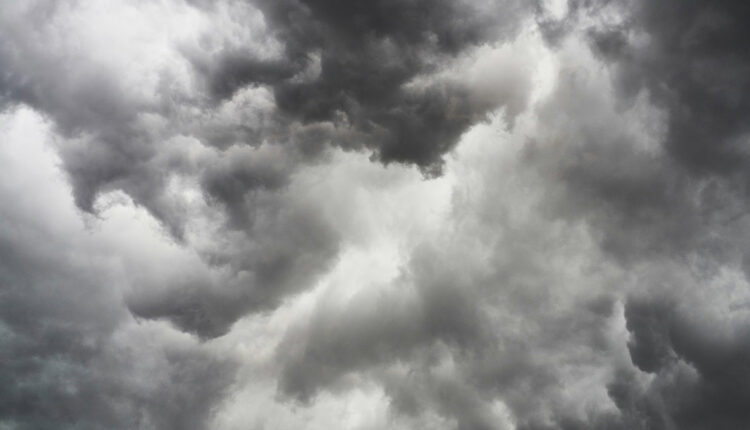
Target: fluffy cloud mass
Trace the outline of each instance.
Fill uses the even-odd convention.
[[[1,429],[456,429],[461,430],[700,429],[740,430],[750,427],[750,259],[749,180],[750,98],[749,6],[740,1],[554,0],[220,0],[11,1],[0,9],[0,403]]]

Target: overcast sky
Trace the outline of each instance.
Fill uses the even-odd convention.
[[[750,126],[750,1],[736,0],[5,0],[0,8],[0,429],[355,430],[405,429],[468,430],[745,430],[750,428]]]

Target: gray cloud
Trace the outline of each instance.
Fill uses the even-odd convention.
[[[307,400],[314,389],[345,390],[358,376],[377,381],[386,387],[394,413],[418,417],[434,412],[454,420],[456,428],[502,428],[504,421],[491,411],[492,403],[501,399],[508,408],[517,429],[644,428],[742,428],[748,421],[740,407],[746,395],[744,360],[745,352],[739,341],[746,329],[738,301],[718,301],[700,290],[726,291],[716,279],[744,270],[744,244],[748,232],[743,216],[746,206],[741,170],[715,170],[709,158],[705,167],[696,166],[676,145],[676,127],[694,127],[673,118],[676,112],[656,94],[622,93],[623,63],[614,70],[614,94],[606,72],[576,69],[596,64],[602,49],[626,49],[616,40],[600,40],[592,58],[564,38],[558,40],[563,69],[551,94],[536,107],[537,126],[525,137],[530,138],[518,159],[530,172],[518,173],[503,169],[503,178],[479,175],[493,184],[514,180],[531,187],[541,186],[543,198],[533,206],[543,217],[527,221],[526,230],[512,224],[502,199],[520,204],[519,197],[479,188],[480,200],[469,200],[468,217],[483,215],[476,231],[460,230],[469,222],[459,215],[453,221],[461,224],[457,238],[481,237],[483,242],[473,242],[478,249],[511,226],[519,231],[488,250],[496,271],[474,266],[476,256],[448,238],[440,246],[447,251],[429,254],[434,263],[423,275],[409,277],[390,306],[381,304],[388,296],[368,297],[350,302],[351,315],[319,311],[322,316],[288,338],[288,344],[305,346],[279,350],[279,358],[290,360],[282,372],[281,391]],[[598,270],[579,273],[572,283],[583,283],[582,291],[563,281],[563,269],[549,265],[545,252],[559,255],[556,247],[574,247],[574,236],[556,237],[543,223],[556,223],[589,232],[594,249],[573,251]],[[449,332],[421,331],[429,313],[432,308],[442,321],[464,321],[463,314],[473,316],[459,337],[467,342],[453,342]],[[453,295],[450,308],[433,307],[428,298],[443,283]],[[583,393],[572,394],[575,374],[595,390],[588,408],[581,406]],[[506,329],[493,318],[495,311],[509,318],[522,313],[524,325]],[[621,317],[624,323],[620,339],[607,329]],[[502,249],[509,246],[516,255],[526,242],[529,251],[513,258]],[[725,113],[720,110],[705,113],[704,122]],[[563,296],[571,300],[570,306],[553,304]],[[681,145],[704,145],[700,136]],[[718,331],[727,334],[714,342],[710,334]],[[335,329],[342,320],[348,321],[342,334]],[[551,242],[528,240],[549,234]],[[728,128],[721,126],[717,139],[724,139]],[[711,301],[716,310],[693,311],[706,307]],[[470,280],[452,283],[456,275]],[[667,81],[666,88],[683,86]],[[599,33],[585,30],[584,38]],[[432,320],[427,327],[441,326]],[[664,73],[657,66],[651,73]]]
[[[0,167],[6,170],[0,196],[0,428],[324,428],[334,422],[343,428],[569,429],[743,429],[748,423],[747,273],[746,102],[745,6],[740,3],[573,1],[556,13],[554,2],[261,0],[108,4],[117,11],[102,13],[93,3],[40,1],[10,6],[0,19],[0,131],[10,144],[0,152]],[[120,12],[127,29],[106,19]],[[39,175],[27,174],[38,159]],[[44,155],[45,144],[60,158]]]
[[[455,80],[431,80],[441,61],[457,59],[465,50],[502,39],[489,28],[498,24],[467,5],[438,2],[414,5],[405,16],[395,4],[372,4],[361,10],[343,10],[341,4],[260,3],[271,34],[284,44],[281,60],[259,60],[222,45],[216,58],[204,52],[202,43],[163,47],[169,66],[148,69],[150,61],[139,48],[114,55],[98,50],[96,6],[84,3],[41,1],[9,7],[2,19],[0,102],[9,116],[25,105],[44,115],[53,126],[54,144],[77,206],[85,212],[98,215],[119,190],[159,220],[179,246],[198,256],[155,274],[141,273],[143,262],[134,262],[133,273],[116,274],[46,255],[41,245],[9,238],[3,254],[3,320],[8,332],[3,375],[13,375],[2,394],[7,425],[25,428],[49,427],[58,424],[91,428],[205,428],[231,381],[233,365],[196,346],[186,347],[161,338],[159,346],[138,348],[139,339],[153,335],[139,332],[129,341],[109,340],[127,333],[135,318],[164,319],[204,340],[225,334],[247,312],[273,309],[291,294],[310,287],[338,253],[338,233],[319,205],[305,202],[294,176],[306,166],[325,160],[328,140],[344,148],[374,148],[382,161],[410,162],[437,173],[443,155],[454,146],[461,133],[504,100],[477,97],[466,84]],[[185,181],[201,194],[201,204],[190,203],[173,184]],[[81,231],[59,239],[59,249],[70,254]],[[370,30],[364,37],[348,21],[351,14],[362,16]],[[523,90],[510,93],[511,116],[524,106]],[[130,353],[136,361],[164,354],[165,359],[140,366],[120,357]],[[296,29],[285,18],[306,10],[310,15]],[[221,11],[204,4],[203,16],[221,21]],[[509,32],[518,11],[508,9],[508,20],[497,27]],[[183,13],[178,3],[164,3],[160,13]],[[137,379],[140,372],[166,375],[146,382]],[[183,54],[190,60],[187,79],[182,74]],[[229,7],[248,11],[256,6],[226,3]],[[7,231],[22,227],[20,221],[12,217]],[[206,89],[190,79],[208,76]],[[454,28],[454,17],[466,13],[465,21]],[[121,293],[98,286],[123,285]],[[133,13],[132,9],[116,4],[118,13]],[[319,76],[315,77],[315,55],[320,56]],[[96,251],[80,250],[85,257]]]
[[[679,2],[664,3],[640,2],[630,6],[633,11],[622,28],[605,28],[592,32],[593,43],[607,60],[614,61],[619,67],[617,79],[622,89],[633,91],[645,88],[657,103],[669,112],[668,129],[665,145],[674,157],[698,173],[710,173],[722,175],[740,174],[745,168],[747,155],[744,149],[747,139],[746,119],[749,113],[747,102],[741,95],[747,91],[748,79],[745,71],[750,60],[744,41],[747,35],[746,21],[750,10],[744,2],[727,2],[717,5],[703,0],[686,5]],[[647,38],[645,43],[634,43],[629,41],[641,34]]]
[[[296,164],[302,160],[297,149],[254,151],[262,142],[247,139],[245,110],[258,109],[261,116],[263,107],[230,105],[217,112],[189,87],[182,87],[174,69],[157,70],[155,93],[128,90],[127,74],[118,75],[102,58],[82,56],[75,51],[76,34],[65,34],[57,41],[56,35],[77,12],[74,4],[54,6],[38,2],[27,6],[16,6],[4,15],[2,57],[4,73],[3,92],[6,105],[24,104],[39,110],[52,119],[62,138],[58,140],[60,157],[71,182],[76,203],[84,211],[95,212],[96,199],[104,193],[120,189],[158,218],[176,239],[189,246],[195,246],[185,234],[192,217],[183,200],[170,189],[170,182],[180,178],[197,178],[206,201],[226,213],[226,228],[215,232],[221,238],[199,250],[209,262],[234,272],[226,286],[212,288],[207,285],[218,281],[199,277],[173,286],[170,294],[132,300],[132,310],[137,316],[169,319],[187,330],[206,336],[223,334],[233,322],[248,310],[273,306],[286,294],[304,287],[335,253],[337,238],[313,209],[287,203],[284,193]],[[209,139],[230,133],[228,146],[246,145],[248,150],[227,150],[226,154],[194,155],[195,142],[185,138]],[[57,52],[49,49],[53,42],[61,46]],[[288,237],[288,246],[280,239]]]
[[[609,394],[619,409],[619,414],[600,418],[593,424],[573,423],[571,428],[591,427],[596,428],[642,428],[665,429],[675,428],[698,429],[705,428],[740,429],[746,425],[748,418],[744,405],[748,394],[747,385],[743,382],[747,376],[747,349],[742,339],[746,334],[746,322],[728,328],[719,320],[700,320],[694,316],[695,312],[679,304],[678,298],[634,297],[627,301],[625,314],[631,337],[628,345],[633,362],[640,370],[651,374],[654,378],[644,386],[632,370],[620,370],[608,387]]]
[[[314,138],[333,142],[345,148],[371,148],[382,162],[414,163],[426,172],[439,173],[443,155],[454,146],[461,134],[491,111],[504,103],[503,98],[486,101],[472,99],[470,88],[459,82],[435,82],[418,89],[409,86],[413,81],[439,72],[442,64],[478,45],[500,41],[514,32],[526,13],[523,3],[510,1],[470,2],[424,1],[411,2],[376,1],[364,3],[289,0],[280,2],[258,2],[270,30],[284,45],[282,57],[265,60],[244,55],[235,51],[223,52],[209,67],[198,61],[196,67],[207,75],[209,89],[217,99],[227,98],[244,85],[271,85],[281,119],[306,123],[334,123],[330,132]],[[304,74],[315,62],[318,68],[311,77]]]
[[[524,105],[523,87],[497,97],[480,97],[465,82],[430,77],[441,69],[438,65],[484,43],[494,43],[513,33],[524,8],[515,4],[456,4],[449,2],[427,2],[404,6],[383,1],[354,6],[345,3],[289,2],[198,4],[209,19],[220,20],[222,6],[255,17],[260,9],[266,25],[268,44],[281,43],[281,57],[274,59],[257,58],[239,47],[245,40],[220,41],[215,56],[198,44],[176,45],[175,67],[157,70],[156,81],[137,91],[102,58],[77,54],[73,33],[54,41],[67,19],[75,19],[75,7],[57,6],[42,2],[10,9],[4,27],[2,92],[6,104],[24,103],[50,116],[64,138],[58,148],[79,208],[94,213],[96,200],[103,193],[120,190],[148,209],[179,240],[189,245],[190,211],[169,186],[178,177],[198,178],[206,201],[224,211],[227,230],[218,232],[221,252],[208,245],[199,250],[210,261],[236,273],[225,288],[202,288],[197,278],[173,289],[186,292],[176,301],[169,295],[131,300],[132,310],[139,316],[168,318],[185,329],[207,337],[225,333],[232,322],[249,310],[273,307],[287,294],[302,289],[335,257],[338,237],[313,208],[286,207],[290,177],[302,166],[319,161],[328,141],[347,148],[372,148],[382,161],[409,162],[437,174],[444,154],[454,146],[461,133],[507,99],[509,115],[515,115]],[[219,148],[220,153],[196,159],[182,143],[164,144],[184,137],[197,139],[204,146]],[[207,77],[207,92],[180,76],[181,54],[188,58],[195,74]],[[288,238],[289,246],[281,244],[286,231],[316,231]],[[279,150],[242,151],[241,147],[258,148],[263,145],[279,145]],[[180,12],[180,4],[168,4],[168,12]],[[319,71],[306,72],[319,59]],[[48,47],[54,42],[61,47],[53,53]],[[363,22],[352,24],[352,16]]]
[[[601,377],[605,383],[608,363],[627,359],[608,329],[617,316],[616,293],[605,290],[619,280],[618,272],[606,263],[584,253],[585,264],[602,266],[592,274],[567,271],[568,259],[551,263],[551,256],[559,256],[563,248],[583,252],[588,245],[578,230],[560,231],[543,215],[523,212],[540,204],[535,198],[514,194],[513,181],[497,188],[496,166],[502,166],[505,179],[526,173],[511,170],[512,161],[495,155],[478,168],[487,175],[476,188],[483,191],[463,202],[473,208],[463,214],[458,206],[445,231],[453,232],[417,248],[400,276],[390,285],[366,287],[339,308],[322,299],[310,317],[289,330],[276,353],[281,366],[278,389],[281,394],[306,402],[314,402],[321,391],[339,392],[354,389],[363,379],[383,386],[389,398],[391,414],[417,420],[436,414],[447,420],[446,428],[515,428],[538,428],[557,413],[576,418],[581,412],[568,410],[581,400],[565,392],[576,372],[596,374],[607,363]],[[594,404],[609,402],[603,385],[588,395]],[[498,409],[498,401],[507,407]],[[592,376],[592,386],[599,376]]]
[[[736,3],[653,4],[649,2],[576,2],[566,27],[587,37],[596,56],[612,66],[616,110],[607,115],[600,104],[610,96],[601,94],[591,74],[566,71],[549,103],[539,111],[546,125],[528,151],[529,162],[538,163],[563,186],[564,194],[547,202],[549,209],[571,220],[585,219],[610,259],[630,272],[642,293],[625,300],[624,318],[630,335],[629,354],[636,371],[620,365],[607,389],[619,411],[615,415],[599,414],[587,420],[558,417],[550,428],[743,428],[748,421],[738,404],[746,396],[745,369],[732,363],[743,361],[745,351],[734,339],[746,331],[741,299],[728,303],[706,297],[705,290],[724,291],[714,283],[728,272],[745,273],[744,246],[748,233],[743,215],[747,207],[742,142],[746,132],[741,124],[746,113],[740,98],[726,88],[743,89],[743,48],[738,44],[745,7]],[[551,141],[563,148],[553,155],[549,153]],[[622,13],[613,24],[611,20],[613,10]],[[656,376],[644,383],[643,372]],[[592,23],[590,28],[575,27],[582,22]],[[742,275],[730,284],[746,282]]]
[[[85,230],[64,189],[60,190],[50,160],[35,150],[40,144],[31,135],[21,142],[4,132],[8,139],[0,157],[5,181],[0,191],[3,203],[0,213],[0,426],[21,429],[84,428],[206,428],[216,405],[231,384],[236,367],[230,357],[218,357],[192,340],[176,335],[162,325],[135,323],[120,299],[124,278],[120,270],[123,257],[109,250],[111,237]],[[22,167],[12,163],[14,156],[35,156],[36,178],[28,178]],[[3,121],[10,117],[29,113],[4,113]]]

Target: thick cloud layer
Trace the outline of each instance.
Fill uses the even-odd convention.
[[[749,282],[746,151],[748,129],[746,18],[750,10],[741,2],[434,0],[352,2],[327,0],[123,1],[47,1],[12,2],[0,12],[0,402],[0,428],[275,429],[746,429],[750,423]]]
[[[633,10],[627,18],[628,24],[614,28],[606,27],[592,33],[593,43],[607,60],[615,61],[619,68],[616,77],[623,90],[632,92],[645,88],[657,104],[668,111],[666,144],[671,154],[691,168],[701,173],[739,174],[746,169],[747,118],[750,113],[748,102],[743,96],[748,90],[749,83],[746,71],[750,61],[750,53],[744,41],[748,35],[747,22],[750,12],[747,2],[731,1],[718,5],[709,1],[692,2],[686,5],[681,2],[645,2],[626,3],[622,5]]]
[[[191,296],[176,304],[171,298],[151,294],[149,301],[134,299],[131,310],[144,317],[166,317],[186,329],[208,337],[223,333],[246,310],[275,307],[286,294],[305,288],[334,259],[339,238],[318,212],[289,196],[289,180],[299,166],[320,161],[328,142],[347,148],[371,147],[382,160],[415,163],[426,171],[438,172],[444,155],[471,124],[482,119],[491,109],[505,104],[510,116],[523,108],[527,84],[521,75],[516,82],[470,81],[451,74],[446,65],[483,43],[494,43],[511,34],[522,11],[517,5],[454,5],[451,1],[409,5],[405,14],[396,3],[370,3],[361,10],[345,4],[281,2],[258,3],[230,2],[194,7],[177,2],[145,3],[141,5],[37,2],[12,5],[3,15],[3,105],[26,104],[49,116],[65,140],[58,146],[78,207],[93,213],[98,195],[120,189],[162,221],[176,239],[198,246],[206,261],[219,266],[231,277],[212,287],[199,286],[213,281],[196,279],[176,288]],[[191,237],[194,220],[201,218],[173,184],[187,181],[204,196],[207,204],[220,212],[211,215],[215,239]],[[486,10],[502,12],[502,19],[485,15]],[[354,28],[348,16],[362,17]],[[114,56],[111,50],[122,47],[124,51]],[[481,94],[491,84],[490,97]]]
[[[524,2],[508,1],[466,2],[435,0],[402,2],[393,0],[361,2],[328,0],[262,1],[258,3],[270,32],[284,45],[280,53],[269,58],[250,55],[239,50],[222,51],[216,58],[197,63],[207,74],[209,88],[214,98],[223,99],[232,96],[238,89],[250,84],[271,86],[281,121],[331,125],[325,132],[310,136],[306,146],[330,141],[345,148],[370,147],[381,161],[415,163],[428,173],[439,174],[443,155],[450,150],[468,127],[502,104],[510,103],[509,114],[514,115],[522,106],[522,100],[486,99],[461,80],[434,77],[452,58],[481,43],[494,42],[515,31],[523,14]]]
[[[106,212],[107,223],[94,231],[87,229],[75,208],[61,174],[55,168],[56,158],[44,145],[49,137],[49,124],[27,109],[3,113],[2,126],[3,149],[0,158],[4,178],[0,193],[3,202],[0,219],[0,282],[2,289],[0,300],[0,363],[1,395],[0,421],[4,427],[24,429],[81,428],[207,428],[213,408],[232,379],[235,369],[232,357],[219,357],[185,335],[178,335],[161,324],[137,324],[123,306],[122,295],[134,271],[147,269],[148,264],[184,264],[179,251],[166,247],[150,237],[156,233],[155,225],[140,224],[133,213]],[[33,163],[34,176],[27,174]]]

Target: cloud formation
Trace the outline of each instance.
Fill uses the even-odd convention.
[[[371,148],[382,162],[414,163],[428,173],[439,174],[443,155],[454,146],[462,133],[470,126],[504,103],[503,99],[484,100],[465,81],[434,76],[453,58],[478,45],[499,41],[515,31],[528,6],[516,1],[459,2],[429,0],[425,1],[401,2],[391,0],[366,2],[288,0],[257,2],[269,31],[282,45],[281,52],[267,59],[234,49],[223,51],[216,57],[196,63],[207,76],[209,90],[214,98],[225,99],[247,85],[268,85],[272,88],[281,123],[328,124],[327,131],[309,136],[307,146],[329,141],[345,148]],[[514,115],[523,106],[515,105],[510,109]]]
[[[431,0],[350,2],[329,0],[65,1],[12,3],[0,13],[0,383],[0,428],[304,429],[745,429],[749,424],[748,297],[746,142],[748,136],[746,18],[749,9],[741,2]]]
[[[157,227],[139,220],[138,213],[106,211],[107,223],[99,228],[89,229],[74,206],[63,176],[55,167],[56,158],[45,146],[51,126],[31,110],[23,109],[2,114],[4,148],[0,157],[4,178],[0,194],[3,201],[0,234],[0,281],[2,285],[0,369],[1,389],[0,423],[9,428],[207,428],[212,410],[232,380],[235,367],[232,358],[217,356],[187,336],[177,334],[160,324],[138,324],[123,305],[122,299],[133,271],[148,269],[147,264],[181,264],[184,259],[180,251],[159,243]],[[34,177],[27,175],[33,162]]]

